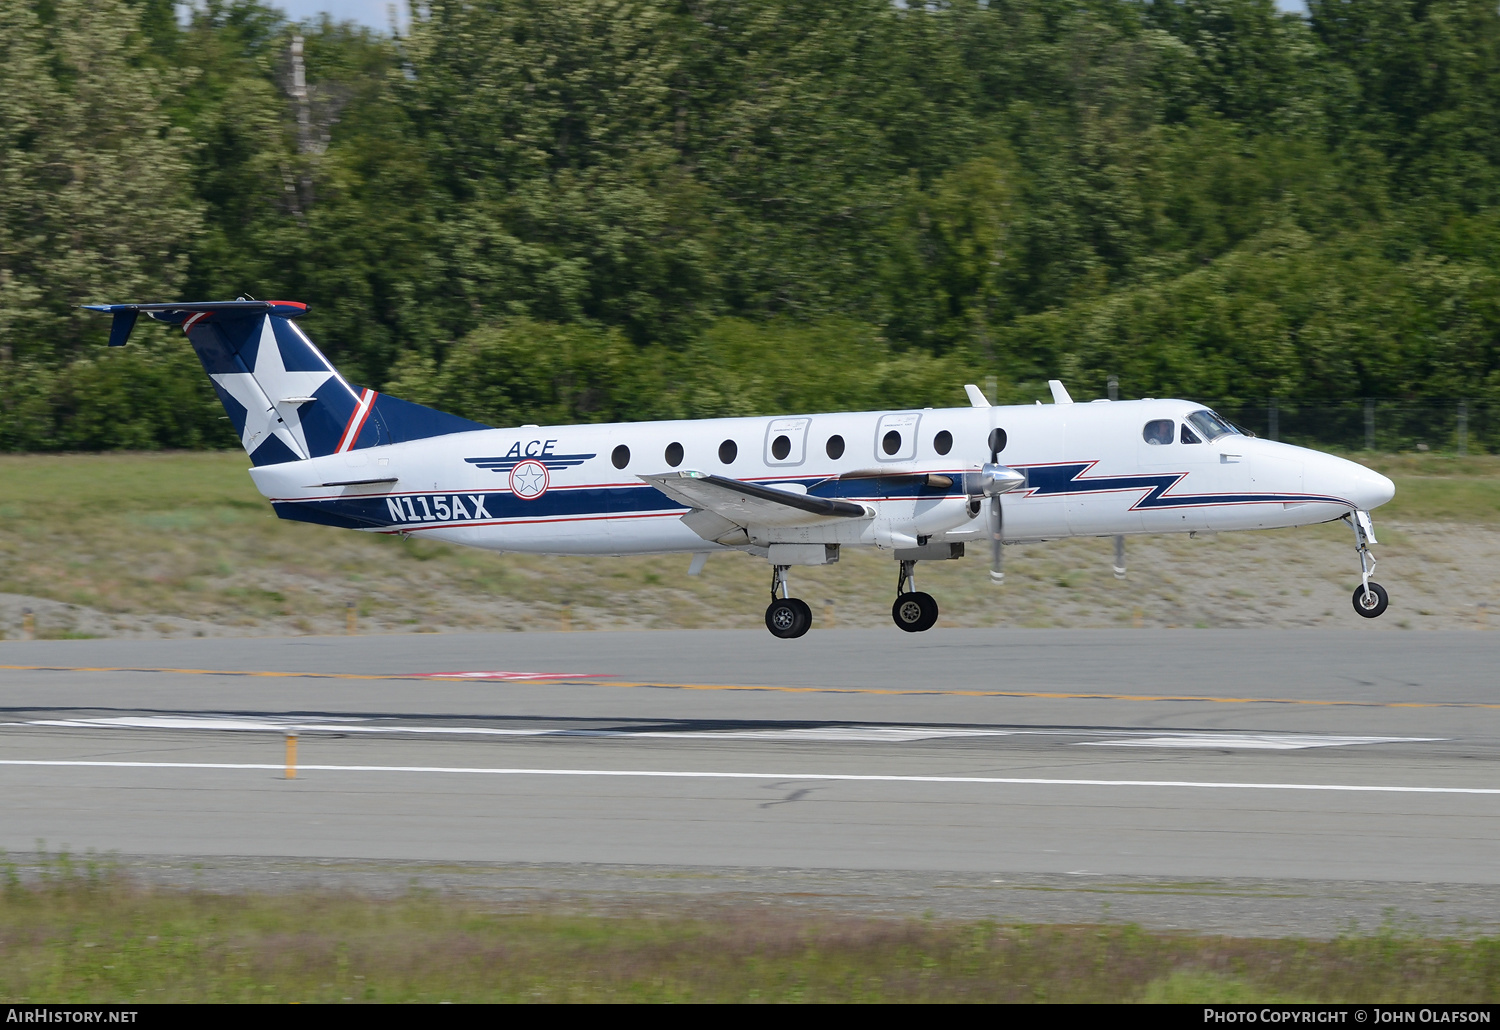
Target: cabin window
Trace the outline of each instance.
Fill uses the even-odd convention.
[[[841,435],[834,435],[829,438],[826,445],[826,450],[827,456],[831,459],[837,459],[841,458],[845,450],[845,442]]]
[[[684,457],[684,451],[682,445],[677,442],[673,442],[666,447],[664,457],[669,467],[677,468],[682,462]]]
[[[630,458],[630,452],[628,447],[622,444],[613,449],[611,459],[614,467],[618,469],[623,469],[628,465]]]
[[[1179,438],[1181,443],[1186,444],[1200,444],[1202,441],[1187,423],[1183,423],[1180,428]]]
[[[953,442],[951,432],[944,430],[936,434],[933,443],[934,449],[938,455],[945,455],[949,453]]]
[[[917,412],[897,412],[881,415],[873,435],[872,446],[873,456],[881,462],[900,461],[909,461],[916,458],[920,433],[921,414]]]
[[[778,460],[785,460],[791,452],[791,442],[788,436],[783,434],[776,436],[772,443],[771,450],[774,457]]]
[[[1223,435],[1238,435],[1234,428],[1214,412],[1207,410],[1199,410],[1189,415],[1187,420],[1193,424],[1210,443]]]
[[[1143,438],[1146,443],[1153,445],[1163,445],[1172,444],[1175,426],[1173,420],[1167,419],[1161,420],[1152,420],[1145,425],[1143,432]]]
[[[994,454],[997,455],[1005,449],[1008,439],[1006,431],[997,427],[990,432],[988,439],[989,450]]]
[[[720,444],[718,452],[719,458],[722,464],[728,465],[733,463],[737,456],[737,444],[732,440],[725,440]]]

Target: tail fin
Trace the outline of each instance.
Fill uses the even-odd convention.
[[[90,305],[88,309],[114,315],[109,346],[124,346],[140,313],[183,327],[254,465],[276,464],[362,448],[488,428],[479,423],[383,395],[347,382],[293,320],[306,313],[306,305],[294,302],[241,300],[205,303]]]

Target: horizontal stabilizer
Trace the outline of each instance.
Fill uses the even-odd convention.
[[[289,318],[296,318],[306,313],[307,305],[298,302],[278,301],[236,300],[231,301],[147,303],[102,305],[81,305],[84,309],[113,315],[108,345],[112,347],[124,346],[129,339],[140,313],[144,312],[154,319],[178,325],[197,313],[226,313],[247,316],[267,313]]]

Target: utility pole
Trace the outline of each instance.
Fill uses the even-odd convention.
[[[303,159],[300,179],[299,216],[311,207],[313,186],[309,157],[315,150],[312,133],[309,92],[307,88],[304,58],[304,39],[299,33],[292,37],[291,47],[292,83],[289,93],[297,106],[297,147],[299,156]]]
[[[1270,396],[1268,404],[1268,438],[1273,441],[1279,441],[1279,411],[1276,396]]]
[[[1119,398],[1119,383],[1118,378],[1115,374],[1110,374],[1107,379],[1107,396],[1110,401],[1117,401]]]
[[[298,104],[297,114],[298,126],[298,153],[307,154],[311,148],[311,133],[309,99],[306,83],[304,56],[304,39],[300,34],[293,36],[291,45],[292,79],[291,96]]]
[[[1457,417],[1457,452],[1459,456],[1466,456],[1468,447],[1468,415],[1466,399],[1462,399],[1458,402]]]
[[[1365,449],[1373,452],[1375,445],[1375,402],[1373,398],[1365,398]]]

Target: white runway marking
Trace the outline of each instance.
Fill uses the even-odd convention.
[[[184,717],[160,717],[153,716],[65,720],[37,720],[18,725],[68,728],[286,732],[290,730],[306,733],[422,734],[526,737],[641,738],[661,739],[895,743],[932,739],[1010,735],[1015,731],[933,727],[838,726],[749,729],[660,731],[601,729],[513,728],[371,724],[353,717],[329,723],[308,723],[285,717],[251,719],[228,716]]]
[[[1079,746],[1097,746],[1226,749],[1258,749],[1281,750],[1359,745],[1382,743],[1432,742],[1443,738],[1302,735],[1297,734],[1179,733],[1096,741],[1078,742]]]
[[[512,776],[803,781],[1040,786],[1074,786],[1250,790],[1473,795],[1500,795],[1500,788],[1383,785],[1318,784],[1155,780],[1124,780],[827,773],[515,768],[298,764],[297,772],[348,772]],[[12,760],[0,760],[0,767],[67,767],[125,769],[283,771],[286,766],[272,763],[189,763],[71,760]]]
[[[638,738],[676,740],[864,743],[899,743],[930,740],[1011,736],[1108,736],[1115,739],[1074,742],[1080,746],[1285,750],[1389,743],[1432,742],[1443,738],[1320,735],[1280,733],[1121,731],[1108,732],[1073,729],[1039,730],[983,729],[952,727],[832,725],[813,727],[781,727],[710,730],[657,730],[475,727],[390,724],[356,717],[323,717],[326,722],[307,722],[283,716],[249,718],[229,715],[197,716],[140,716],[34,721],[1,725],[69,728],[284,732],[355,734],[404,734],[515,737]]]

